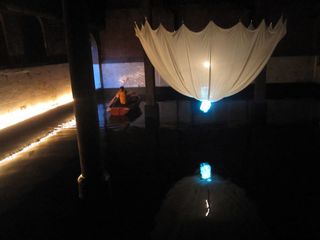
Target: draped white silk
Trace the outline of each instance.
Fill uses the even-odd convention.
[[[157,29],[153,30],[147,21],[139,28],[136,24],[135,29],[136,35],[139,39],[149,59],[162,78],[174,89],[184,95],[200,100],[208,100],[214,102],[239,92],[250,84],[262,70],[271,56],[274,49],[286,33],[286,23],[281,18],[274,27],[270,24],[267,28],[264,19],[256,29],[247,28],[240,22],[232,27],[227,29],[221,28],[211,21],[201,32],[192,32],[183,24],[177,31],[169,32],[161,24]]]

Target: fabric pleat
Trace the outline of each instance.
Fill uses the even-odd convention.
[[[227,29],[222,28],[210,21],[206,27],[200,32],[193,32],[183,25],[176,31],[173,32],[167,31],[161,24],[157,29],[153,30],[147,20],[142,27],[135,26],[135,32],[141,43],[149,59],[164,81],[174,89],[184,95],[200,100],[208,100],[214,102],[220,100],[225,97],[238,93],[250,84],[264,68],[278,43],[286,35],[286,22],[281,17],[273,28],[272,25],[266,26],[265,21],[262,21],[257,28],[247,27],[240,22],[232,27]]]

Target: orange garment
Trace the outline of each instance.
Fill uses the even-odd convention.
[[[126,92],[124,91],[119,90],[116,95],[116,97],[120,100],[120,104],[126,104]]]

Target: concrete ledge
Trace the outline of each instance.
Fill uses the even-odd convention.
[[[16,150],[25,146],[44,136],[58,125],[73,118],[73,103],[70,103],[57,108],[56,108],[34,117],[7,128],[0,131],[0,159],[5,158]]]

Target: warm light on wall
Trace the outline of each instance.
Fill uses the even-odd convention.
[[[0,164],[11,160],[17,157],[21,154],[33,148],[41,143],[46,141],[47,140],[51,137],[55,135],[63,129],[72,128],[76,126],[76,122],[75,119],[73,119],[60,125],[53,130],[49,132],[43,137],[32,143],[31,143],[24,147],[13,153],[7,157],[1,160],[0,159]]]
[[[50,101],[45,102],[41,102],[37,104],[31,105],[24,108],[18,109],[15,111],[10,112],[6,113],[0,113],[0,130],[8,127],[35,116],[43,113],[47,111],[63,105],[72,102],[73,100],[72,94],[70,93],[71,94],[66,94],[59,97],[58,99]]]

